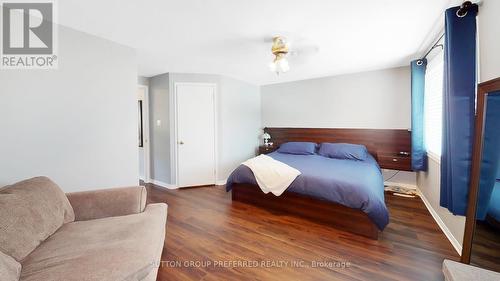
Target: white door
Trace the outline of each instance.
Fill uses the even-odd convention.
[[[181,187],[192,186],[215,184],[215,85],[207,84],[195,84],[197,83],[183,84],[176,84],[176,96],[177,130],[177,185]]]

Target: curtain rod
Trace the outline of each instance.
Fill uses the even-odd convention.
[[[420,66],[421,65],[423,64],[423,60],[426,59],[426,58],[430,52],[434,49],[438,47],[443,47],[443,44],[438,44],[444,36],[446,34],[444,33],[439,36],[439,37],[436,41],[431,47],[425,54],[421,59],[417,60],[416,64]]]
[[[465,3],[464,1],[458,10],[457,9],[456,15],[461,18],[466,16],[468,11],[474,4],[470,1],[465,1]],[[440,40],[444,37],[445,33],[442,33],[436,41],[425,54],[421,59],[417,60],[416,64],[420,66],[421,65],[423,64],[423,60],[428,56],[431,51],[437,47],[443,47],[443,44],[439,44]],[[480,4],[481,0],[480,2],[479,0],[477,4]]]

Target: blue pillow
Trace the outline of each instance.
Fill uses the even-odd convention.
[[[281,144],[277,151],[281,153],[293,154],[300,155],[311,155],[315,154],[315,152],[317,144],[312,142],[289,142]]]
[[[366,160],[368,153],[367,148],[363,145],[344,143],[321,143],[318,154],[327,157],[331,158],[344,159],[360,160],[362,161]]]

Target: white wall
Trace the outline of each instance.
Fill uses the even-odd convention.
[[[137,81],[139,85],[142,85],[150,87],[149,86],[150,82],[150,78],[142,76],[138,76]]]
[[[0,96],[2,108],[0,114],[1,139],[0,144],[0,186],[33,176],[44,175],[53,179],[66,191],[133,185],[138,183],[137,126],[137,104],[136,96],[137,82],[136,59],[134,50],[99,38],[64,27],[59,28],[59,70],[0,70]]]
[[[146,179],[146,175],[145,168],[146,166],[144,162],[144,156],[145,151],[144,147],[139,147],[138,149],[139,165],[139,178],[145,181],[149,180],[150,179]],[[145,86],[149,88],[149,79],[148,77],[138,76],[138,85],[140,85]],[[142,93],[140,98],[139,99],[139,100],[143,100],[143,118],[146,118],[144,117],[146,105],[144,103],[145,98],[144,97],[144,93]],[[143,127],[143,142],[146,138],[148,141],[150,137],[145,135],[146,134],[144,126]]]
[[[411,108],[410,99],[410,73],[409,66],[382,70],[284,83],[261,86],[262,96],[262,121],[264,127],[315,127],[338,128],[368,128],[391,129],[410,129],[410,112]]]
[[[218,117],[219,121],[218,134],[218,178],[219,184],[223,184],[234,169],[245,160],[255,156],[256,151],[259,144],[259,137],[261,129],[261,115],[260,90],[258,86],[250,84],[237,80],[225,77],[221,77],[220,82],[218,102]]]
[[[144,147],[146,144],[145,142],[150,139],[149,138],[146,134],[145,125],[146,124],[142,124],[143,140],[143,147],[138,147],[139,170],[139,178],[143,180],[146,180],[146,174],[145,169],[146,165],[144,157],[145,155],[145,151]],[[143,118],[142,123],[144,123],[145,119],[145,115],[147,114],[147,105],[145,104],[146,98],[146,88],[140,87],[138,87],[137,92],[137,100],[142,102],[142,112]],[[139,85],[148,86],[144,84],[145,81],[139,80]],[[140,121],[140,118],[138,118],[138,121]]]
[[[479,38],[480,46],[479,48],[480,52],[480,82],[484,82],[496,78],[500,77],[500,21],[499,17],[500,11],[500,1],[496,0],[483,0],[483,3],[480,7],[478,15]]]
[[[428,164],[428,172],[421,172],[417,173],[417,186],[421,192],[422,198],[428,205],[428,207],[440,226],[448,237],[450,241],[460,254],[463,240],[465,223],[465,216],[458,216],[454,215],[445,208],[440,206],[440,163],[432,158],[429,157]]]

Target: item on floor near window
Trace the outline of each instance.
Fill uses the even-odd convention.
[[[46,177],[36,177],[4,187],[0,189],[0,262],[1,280],[43,281],[48,280],[156,280],[158,268],[164,243],[167,207],[164,203],[146,205],[147,192],[144,187],[132,187],[105,189],[65,194],[56,184]]]
[[[413,197],[418,196],[418,194],[416,190],[411,188],[408,188],[400,186],[390,185],[391,186],[386,185],[384,189],[384,190],[392,193],[395,195],[399,196],[403,195]]]

